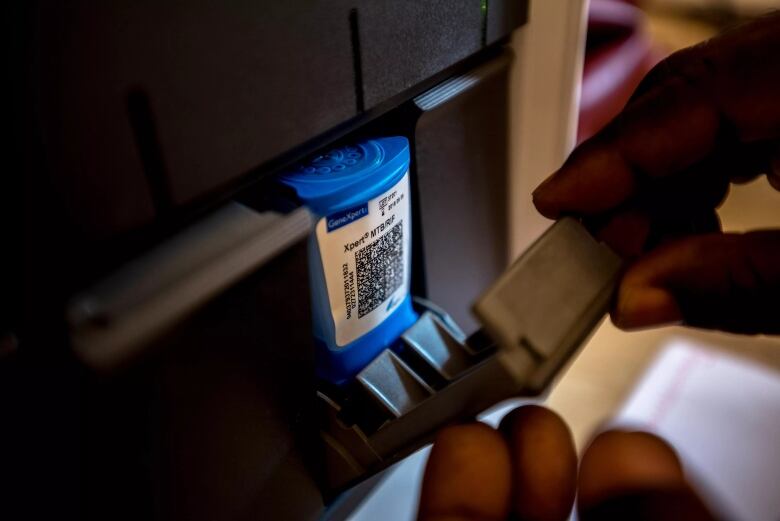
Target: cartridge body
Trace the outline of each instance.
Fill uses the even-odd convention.
[[[391,137],[366,141],[331,151],[295,168],[282,176],[282,181],[292,188],[317,217],[315,229],[309,240],[309,260],[318,376],[335,384],[343,384],[364,367],[382,350],[391,346],[416,319],[409,292],[411,266],[411,206],[409,186],[409,144],[404,137]]]

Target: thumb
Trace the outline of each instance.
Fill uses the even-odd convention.
[[[637,260],[627,271],[621,281],[612,317],[614,323],[625,330],[676,322],[682,322],[688,325],[744,333],[780,333],[780,230],[767,230],[740,234],[713,234],[692,236],[663,245]]]

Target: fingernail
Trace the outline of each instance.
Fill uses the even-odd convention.
[[[551,195],[555,184],[555,174],[553,174],[540,184],[531,194],[533,203],[540,212],[544,215],[551,218],[557,218],[557,209],[554,204],[554,199]]]
[[[613,321],[619,328],[627,330],[645,328],[653,326],[680,324],[683,318],[677,302],[671,293],[664,289],[644,286],[621,289],[618,298],[616,309],[613,315]]]
[[[550,188],[554,183],[557,172],[555,172],[544,180],[541,184],[538,185],[536,189],[532,193],[532,195],[535,199],[546,196]]]

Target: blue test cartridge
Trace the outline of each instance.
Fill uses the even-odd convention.
[[[318,219],[309,243],[309,267],[318,376],[335,384],[343,384],[363,368],[382,350],[390,346],[417,318],[410,298],[411,224],[411,206],[409,184],[410,151],[405,137],[387,137],[366,141],[330,151],[282,175],[281,181],[291,187]]]

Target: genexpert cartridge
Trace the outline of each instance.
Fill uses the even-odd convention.
[[[282,175],[281,181],[292,188],[317,218],[315,229],[309,240],[309,267],[318,376],[335,384],[344,384],[371,361],[379,352],[393,344],[417,319],[410,297],[411,227],[411,206],[409,184],[410,145],[405,137],[386,137],[369,140],[332,150],[292,169]]]

